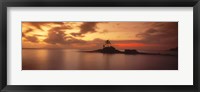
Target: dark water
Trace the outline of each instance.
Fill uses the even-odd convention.
[[[60,49],[23,49],[22,58],[22,69],[25,70],[177,70],[178,68],[178,56],[172,56],[152,55],[133,55],[115,54],[111,54],[93,53],[79,52],[78,50]]]

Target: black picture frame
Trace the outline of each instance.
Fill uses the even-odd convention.
[[[200,78],[199,74],[200,69],[198,53],[199,53],[199,49],[198,48],[199,44],[198,39],[199,39],[198,35],[200,35],[198,31],[200,30],[200,0],[97,0],[99,1],[91,0],[2,0],[0,3],[0,55],[0,90],[3,92],[57,92],[94,92],[92,91],[101,92],[110,92],[114,91],[119,92],[199,92],[199,84]],[[62,86],[58,85],[54,85],[50,86],[46,85],[38,86],[40,85],[7,85],[7,7],[69,7],[67,6],[74,7],[89,7],[87,6],[94,7],[193,7],[193,20],[194,26],[193,26],[194,47],[193,52],[194,50],[194,58],[193,62],[194,70],[194,76],[193,81],[194,85],[140,85],[132,85],[134,86],[128,85],[108,85],[110,86],[104,85],[79,85],[75,86],[71,85]]]

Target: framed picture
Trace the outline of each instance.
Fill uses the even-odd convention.
[[[48,0],[44,1],[38,0],[29,1],[25,0],[5,0],[1,1],[0,20],[1,35],[0,48],[1,53],[0,57],[1,73],[1,92],[17,92],[48,91],[72,91],[76,92],[89,91],[110,91],[153,92],[157,91],[172,92],[192,92],[199,91],[198,44],[200,7],[199,0],[141,0],[114,0],[116,1],[106,0],[97,1],[91,0]]]

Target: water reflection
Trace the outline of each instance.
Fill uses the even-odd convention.
[[[115,54],[111,54],[93,53],[89,53],[79,52],[78,50],[60,49],[23,49],[22,60],[23,58],[22,65],[22,69],[25,70],[177,70],[178,68],[178,57],[173,56],[169,56],[149,55],[133,55]]]

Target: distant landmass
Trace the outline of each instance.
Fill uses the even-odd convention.
[[[137,50],[133,49],[126,49],[123,51],[118,50],[112,46],[108,46],[110,47],[105,47],[101,49],[90,51],[82,51],[85,52],[91,52],[95,53],[93,52],[98,53],[113,54],[122,54],[135,55],[139,54],[148,55],[164,55],[173,56],[177,56],[175,55],[168,54],[154,53],[148,53],[138,52]]]
[[[174,48],[169,49],[169,51],[178,51],[178,47]]]

